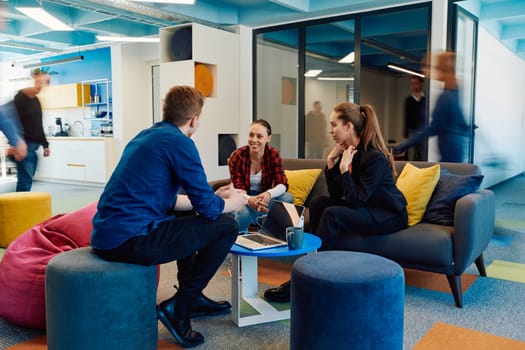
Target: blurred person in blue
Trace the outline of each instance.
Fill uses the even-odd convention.
[[[430,124],[419,133],[400,144],[393,149],[395,154],[402,153],[431,136],[438,136],[438,145],[442,162],[455,162],[459,163],[464,161],[464,154],[469,128],[465,120],[460,104],[459,99],[458,86],[455,72],[456,58],[454,52],[444,52],[436,55],[435,75],[435,79],[444,82],[444,88],[436,103]]]
[[[2,131],[6,137],[8,142],[12,147],[8,150],[7,154],[15,159],[15,161],[21,161],[27,156],[27,146],[22,136],[21,128],[19,124],[16,108],[13,101],[12,101],[0,106],[0,131]]]
[[[22,136],[21,127],[19,124],[16,109],[12,101],[0,106],[0,131],[3,132],[12,148],[8,150],[8,155],[12,156],[17,161],[23,160],[27,154],[27,146]],[[5,17],[6,7],[6,2],[0,2],[0,29],[3,29],[4,23],[3,18]]]

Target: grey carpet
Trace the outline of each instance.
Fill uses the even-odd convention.
[[[479,277],[464,294],[464,309],[456,308],[451,294],[407,286],[405,300],[404,349],[412,349],[437,321],[518,340],[525,341],[525,304],[522,299],[525,294],[525,284],[487,277]],[[492,188],[496,195],[496,208],[497,224],[492,241],[484,254],[487,266],[495,259],[525,263],[525,176],[520,176]],[[230,315],[221,316],[194,320],[193,327],[204,334],[206,342],[197,349],[247,349],[251,350],[282,349],[289,349],[289,320],[239,328],[230,320]],[[70,206],[73,210],[88,200],[90,195],[94,195],[100,188],[78,188],[70,187],[63,189],[53,186],[52,190],[55,194],[53,205],[57,204],[61,209]],[[44,333],[11,325],[0,318],[0,349],[32,338]],[[231,296],[230,278],[227,272],[229,265],[227,259],[204,292],[211,298],[229,300]],[[157,298],[159,302],[171,296],[175,290],[173,286],[176,276],[176,262],[162,265]],[[175,340],[159,322],[159,338],[175,344]],[[466,272],[477,274],[476,268],[472,265]],[[261,292],[267,287],[263,285],[259,287]]]

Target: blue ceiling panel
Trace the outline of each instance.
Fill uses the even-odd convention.
[[[128,0],[11,0],[3,4],[8,7],[3,23],[4,27],[0,36],[0,60],[7,61],[35,52],[41,52],[42,47],[48,52],[82,50],[83,46],[100,45],[95,38],[97,34],[114,35],[145,36],[158,35],[159,28],[194,22],[226,29],[240,24],[254,28],[259,28],[293,22],[400,6],[427,3],[423,0],[199,0],[193,5],[176,5],[156,3],[133,2]],[[427,41],[426,35],[428,16],[427,10],[413,6],[408,10],[404,9],[398,13],[374,12],[363,18],[362,33],[364,37],[377,42],[384,47],[407,52],[415,56],[421,56]],[[525,23],[525,0],[462,0],[457,4],[478,18],[480,25],[511,50],[524,59]],[[333,57],[345,50],[336,47],[352,45],[354,30],[353,21],[344,21],[327,27],[319,26],[318,32],[311,31],[308,38],[311,50],[327,57]],[[41,7],[74,28],[73,32],[55,32],[27,17],[14,8],[18,6]],[[286,45],[295,45],[291,37],[267,38],[279,41]],[[17,47],[7,45],[8,41],[16,41]],[[321,28],[327,29],[326,33],[321,32]],[[363,47],[363,54],[369,50]]]

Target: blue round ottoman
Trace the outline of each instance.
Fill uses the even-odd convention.
[[[47,265],[45,279],[47,342],[49,349],[56,350],[113,350],[117,349],[156,350],[158,343],[158,325],[156,313],[156,301],[157,271],[156,267],[106,261],[95,254],[89,246],[65,252],[52,258]]]
[[[327,251],[302,256],[293,265],[291,277],[291,327],[290,346],[292,350],[321,349],[383,349],[387,350],[403,349],[404,311],[404,272],[398,264],[385,258],[371,254],[345,251]]]

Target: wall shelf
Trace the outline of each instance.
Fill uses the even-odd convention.
[[[89,86],[90,94],[88,101],[82,105],[83,109],[83,120],[85,121],[84,130],[90,130],[91,136],[100,136],[102,131],[107,129],[109,124],[111,131],[112,129],[112,108],[111,85],[111,81],[107,79],[98,79],[94,80],[87,80],[82,82],[82,86]],[[102,136],[112,136],[112,131],[111,134]],[[96,116],[102,114],[104,115],[100,117]]]

